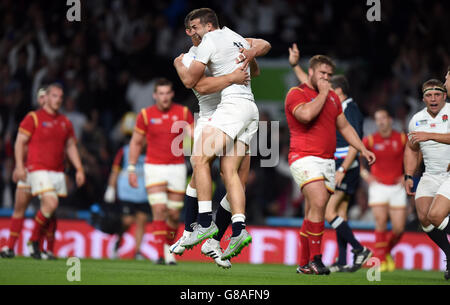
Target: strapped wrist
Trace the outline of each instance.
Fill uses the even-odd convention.
[[[136,170],[136,166],[133,164],[129,164],[127,168],[127,171],[130,172],[135,172]]]

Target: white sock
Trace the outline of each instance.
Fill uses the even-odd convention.
[[[431,224],[429,226],[425,227],[422,226],[423,231],[427,233],[431,232],[435,227]]]
[[[231,209],[230,204],[226,197],[226,194],[221,201],[220,204],[225,210],[231,213]]]
[[[212,201],[199,201],[198,204],[198,212],[201,213],[205,213],[212,212]]]
[[[439,230],[445,230],[446,226],[447,227],[449,220],[449,216],[445,217],[441,224],[438,227]]]
[[[232,223],[239,222],[244,222],[245,224],[245,220],[246,218],[244,214],[236,214],[231,217],[231,219]]]

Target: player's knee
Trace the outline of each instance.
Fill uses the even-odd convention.
[[[335,219],[333,218],[337,218],[335,217],[338,216],[335,212],[331,211],[328,209],[326,209],[325,214],[325,218],[328,223],[330,223]]]
[[[42,203],[46,210],[52,213],[55,211],[58,205],[58,198],[55,192],[54,191],[50,191],[42,194]]]
[[[442,221],[444,219],[446,215],[440,212],[439,210],[435,209],[430,209],[428,213],[427,212],[427,217],[428,221],[432,223],[433,225],[438,226]]]

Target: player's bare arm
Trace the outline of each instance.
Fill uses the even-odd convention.
[[[416,170],[420,163],[421,158],[420,157],[420,148],[418,143],[412,143],[409,139],[405,147],[404,156],[403,164],[404,162],[404,170],[406,179],[405,180],[405,189],[408,195],[414,195],[415,193],[411,191],[413,186],[413,181],[411,177],[413,176]]]
[[[129,179],[129,183],[132,187],[137,188],[138,186],[138,181],[135,166],[138,160],[140,153],[141,152],[143,147],[146,140],[145,135],[135,130],[133,133],[130,143],[129,158],[129,165],[128,169]]]
[[[66,148],[67,154],[68,157],[71,162],[76,170],[76,176],[75,178],[77,186],[80,187],[84,184],[85,180],[85,176],[84,171],[81,160],[78,150],[76,142],[76,140],[72,137],[67,140]]]
[[[221,76],[215,77],[209,77],[203,76],[199,81],[194,88],[199,94],[204,95],[213,93],[221,91],[229,86],[233,84],[243,85],[247,85],[250,80],[250,76],[248,72],[239,67],[234,71],[232,73]]]
[[[183,63],[182,64],[181,59],[177,59],[180,57],[177,57],[174,62],[174,65],[177,70],[181,69],[183,76],[182,81],[186,88],[190,89],[194,88],[199,81],[203,76],[205,72],[206,66],[206,65],[194,59],[189,67],[189,68],[184,67]],[[183,71],[182,69],[183,68],[187,71]],[[183,67],[180,67],[180,65],[183,66]]]
[[[300,53],[298,47],[296,43],[294,43],[289,49],[289,61],[290,65],[293,67],[294,72],[301,83],[306,83],[308,80],[308,74],[304,71],[303,70],[298,63],[300,59]]]
[[[319,79],[317,83],[318,88],[319,92],[318,96],[311,102],[300,105],[294,112],[294,117],[300,122],[304,124],[308,124],[315,119],[322,109],[324,105],[331,87],[330,83],[327,80]]]
[[[372,165],[376,160],[375,154],[368,150],[360,139],[357,133],[345,117],[344,113],[341,113],[337,118],[336,122],[336,126],[338,130],[349,144],[358,150],[361,154],[368,162],[369,165]]]
[[[24,161],[26,156],[27,146],[30,139],[30,138],[31,137],[24,133],[19,131],[15,142],[14,151],[16,165],[14,170],[13,173],[13,180],[16,184],[19,180],[25,181],[27,176],[27,173],[25,167]]]
[[[427,141],[431,140],[437,142],[445,144],[450,144],[450,133],[444,133],[446,134],[438,133],[433,133],[417,131],[413,131],[408,134],[409,137],[412,143],[418,143]]]
[[[247,49],[241,49],[240,51],[242,54],[238,60],[238,62],[243,62],[243,66],[242,64],[243,69],[247,69],[247,68],[252,61],[257,57],[263,56],[267,54],[270,50],[271,48],[271,44],[267,41],[262,39],[250,38],[246,38],[247,42],[249,42],[251,48]]]

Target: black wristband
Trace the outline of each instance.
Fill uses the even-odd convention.
[[[409,179],[413,180],[413,176],[409,175],[404,174],[406,175],[404,175],[404,180],[407,181]]]

